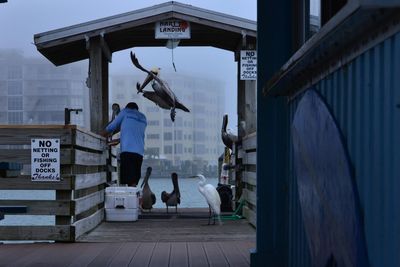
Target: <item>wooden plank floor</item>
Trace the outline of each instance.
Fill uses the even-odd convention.
[[[137,222],[104,222],[94,230],[83,236],[77,243],[45,243],[23,244],[0,244],[0,267],[9,266],[55,267],[60,266],[146,266],[175,266],[180,267],[191,266],[250,266],[250,251],[255,245],[255,229],[245,220],[223,220],[221,225],[207,225],[207,210],[201,210],[181,209],[178,214],[166,214],[164,210],[156,210],[151,213],[143,213]]]
[[[4,244],[0,245],[0,266],[10,266],[20,267],[24,266],[37,267],[41,266],[46,267],[91,266],[95,267],[108,266],[152,266],[156,267],[169,266],[185,267],[186,266],[250,266],[249,251],[254,245],[254,242],[239,241],[231,242],[225,241],[223,242],[152,242],[94,243],[62,243]]]

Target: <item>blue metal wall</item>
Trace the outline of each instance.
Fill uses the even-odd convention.
[[[353,166],[363,212],[368,252],[371,265],[376,267],[387,266],[393,267],[400,266],[400,32],[367,51],[342,68],[333,73],[317,83],[314,88],[320,92],[325,99],[343,134]],[[291,166],[290,171],[290,190],[289,207],[290,220],[289,235],[290,245],[289,252],[289,266],[309,266],[310,259],[298,200],[296,179]],[[289,114],[291,123],[300,95],[290,103]]]

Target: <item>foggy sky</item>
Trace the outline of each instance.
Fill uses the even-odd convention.
[[[33,35],[55,29],[123,13],[167,2],[168,1],[144,0],[119,0],[115,1],[95,0],[8,0],[8,3],[0,4],[0,48],[12,48],[22,50],[25,56],[44,57],[37,51],[33,41]],[[225,103],[227,112],[230,116],[229,128],[235,129],[237,125],[236,116],[236,84],[237,66],[235,62],[233,53],[214,48],[184,47],[174,48],[174,60],[177,71],[187,74],[194,74],[219,79],[226,83],[226,90],[230,96]],[[181,0],[179,2],[256,21],[256,0]],[[171,50],[163,48],[135,48],[134,52],[136,53],[142,65],[149,68],[157,66],[169,72],[173,71],[171,55]],[[110,74],[130,74],[134,70],[130,61],[128,50],[113,53],[113,58],[110,67]]]

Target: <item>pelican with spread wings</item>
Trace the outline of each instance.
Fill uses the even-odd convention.
[[[168,109],[171,111],[170,115],[172,121],[175,121],[175,117],[176,113],[175,109],[177,108],[187,112],[191,111],[181,103],[180,103],[178,99],[167,83],[158,77],[159,69],[157,68],[150,71],[142,67],[139,62],[135,55],[131,52],[130,54],[133,65],[137,68],[148,74],[143,83],[141,84],[138,82],[136,86],[138,91],[138,93],[142,93],[144,97],[145,97],[160,107],[164,109]],[[154,91],[145,91],[143,90],[150,81]]]

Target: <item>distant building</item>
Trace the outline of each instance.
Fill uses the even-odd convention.
[[[85,84],[87,73],[87,68],[83,63],[65,65],[57,67],[45,59],[39,58],[28,58],[24,57],[23,53],[17,50],[6,49],[8,50],[0,50],[0,124],[64,124],[64,108],[82,108],[84,112],[77,114],[71,114],[71,123],[82,127],[89,128],[90,120],[88,89]]]
[[[165,79],[182,103],[190,109],[190,114],[178,109],[174,124],[171,120],[169,110],[161,109],[152,102],[145,98],[141,94],[137,94],[136,83],[144,81],[145,75],[112,75],[110,81],[111,85],[110,104],[116,102],[123,108],[130,101],[138,102],[139,108],[147,117],[148,125],[146,132],[145,159],[149,160],[153,158],[164,160],[174,168],[178,167],[184,168],[194,164],[197,167],[211,166],[216,167],[218,163],[218,157],[223,151],[223,146],[220,135],[224,108],[224,82],[175,73],[167,73],[161,72],[161,78]],[[150,83],[145,90],[152,90]],[[193,171],[203,171],[202,169],[192,170]]]

